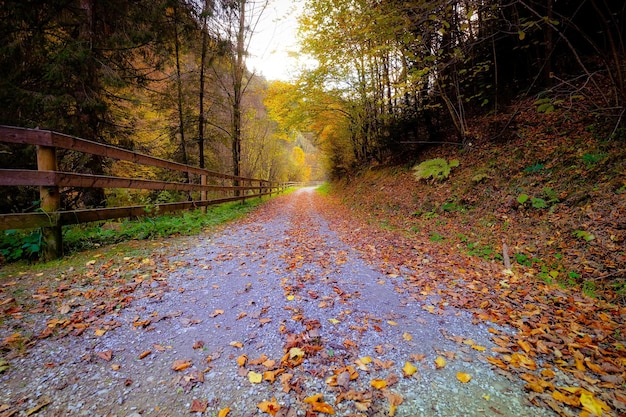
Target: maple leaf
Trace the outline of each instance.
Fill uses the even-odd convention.
[[[403,372],[405,377],[407,377],[411,376],[417,372],[417,367],[415,367],[412,363],[407,361],[402,369]]]
[[[269,414],[273,416],[275,416],[280,409],[281,408],[279,404],[277,402],[275,398],[271,398],[273,399],[270,401],[263,401],[256,406],[261,410],[261,411]]]

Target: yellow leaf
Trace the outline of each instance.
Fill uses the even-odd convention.
[[[287,300],[291,301],[294,300],[295,296],[293,295],[288,295],[287,298]]]
[[[407,361],[402,369],[405,376],[411,376],[417,372],[417,368],[410,362]]]
[[[240,367],[244,366],[248,358],[247,355],[243,354],[244,355],[240,355],[237,359],[237,363]]]
[[[390,320],[388,320],[387,323],[388,324],[392,326],[397,326],[398,324],[397,322]]]
[[[102,329],[98,329],[96,330],[95,331],[95,336],[99,336],[97,337],[103,336],[106,332],[106,330]]]
[[[229,345],[237,348],[242,348],[243,346],[243,344],[241,342],[233,341],[229,343]]]
[[[335,325],[339,323],[340,323],[340,321],[334,318],[329,318],[328,321],[333,324]]]
[[[297,347],[294,347],[289,350],[289,355],[290,359],[295,359],[304,357],[305,353],[303,350]]]
[[[230,412],[230,408],[227,407],[222,409],[218,411],[218,417],[226,417]]]
[[[249,371],[248,376],[249,381],[254,384],[258,384],[262,382],[263,378],[263,375],[259,373],[257,373],[253,371]]]
[[[472,376],[466,373],[461,372],[457,372],[456,376],[459,381],[463,383],[468,383],[472,378]]]
[[[518,340],[517,343],[524,351],[524,352],[528,354],[531,350],[532,349],[530,345],[527,341],[522,340]]]
[[[407,332],[404,332],[403,335],[403,339],[407,341],[411,341],[413,337],[412,336],[412,335]]]
[[[445,367],[447,362],[446,361],[442,356],[438,356],[435,360],[435,364],[437,369],[440,369]]]
[[[586,392],[582,392],[580,398],[580,403],[584,410],[588,411],[593,414],[600,417],[602,416],[602,410],[604,409],[610,412],[610,407],[605,403],[598,399],[594,398],[593,394]]]
[[[369,356],[364,356],[366,357],[360,358],[360,361],[364,364],[368,364],[372,362],[372,358]]]
[[[472,345],[471,347],[476,350],[479,351],[485,351],[486,349],[486,347],[478,345]]]
[[[275,398],[271,398],[273,399],[270,401],[264,401],[258,404],[257,406],[261,411],[269,414],[273,416],[277,415],[275,414],[280,410],[281,406],[277,403]]]
[[[388,385],[387,384],[386,380],[378,379],[373,379],[371,382],[371,386],[379,390],[384,388]]]

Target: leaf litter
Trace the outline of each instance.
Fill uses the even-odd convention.
[[[375,235],[365,234],[362,223],[350,230],[362,229],[360,243],[343,231],[338,235],[343,223],[323,198],[307,189],[272,200],[247,218],[229,226],[227,233],[175,240],[152,261],[135,260],[136,274],[126,273],[113,262],[91,263],[85,273],[71,278],[77,284],[88,277],[91,287],[48,284],[24,305],[21,318],[34,321],[12,325],[4,336],[3,353],[9,365],[0,375],[5,388],[0,395],[0,406],[22,413],[44,403],[48,415],[85,414],[96,415],[178,415],[190,412],[236,415],[319,415],[418,416],[423,415],[476,416],[491,412],[499,415],[522,416],[552,415],[575,409],[612,415],[615,405],[590,385],[571,391],[581,366],[614,375],[624,363],[600,360],[581,334],[569,342],[568,350],[560,348],[562,364],[545,363],[534,351],[540,341],[553,353],[556,342],[528,329],[525,338],[505,327],[505,319],[488,321],[466,300],[476,292],[485,294],[478,278],[451,295],[434,280],[455,265],[440,265],[441,270],[429,269],[423,280],[392,259],[393,241],[382,250]],[[541,303],[523,298],[524,308],[517,320],[548,325],[533,313]],[[554,385],[545,384],[547,370],[559,375],[571,363],[568,382],[553,376]],[[529,400],[524,384],[545,388],[543,394],[532,390]],[[100,336],[84,331],[89,328],[107,330]],[[529,381],[512,377],[520,373],[535,376]],[[53,333],[36,337],[50,327]],[[20,302],[6,303],[14,310]],[[569,406],[553,396],[569,400]],[[588,335],[578,326],[573,331]],[[516,343],[526,339],[529,345]]]

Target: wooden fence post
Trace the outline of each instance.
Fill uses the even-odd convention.
[[[43,254],[43,258],[47,261],[59,258],[63,256],[62,232],[62,227],[59,221],[60,198],[59,187],[55,186],[40,186],[41,209],[49,216],[51,227],[42,227]],[[45,146],[37,146],[37,165],[39,171],[57,171],[57,167],[56,148]]]
[[[203,201],[207,200],[207,193],[206,189],[202,189],[200,193],[200,199]],[[207,185],[207,176],[203,174],[200,176],[201,184],[202,185]],[[207,205],[202,205],[201,210],[202,214],[206,214],[207,212]]]

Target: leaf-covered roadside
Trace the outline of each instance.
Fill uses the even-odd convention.
[[[118,321],[104,318],[114,312],[121,310],[135,299],[142,297],[159,298],[167,289],[166,276],[180,265],[171,262],[161,250],[170,244],[163,241],[152,243],[154,251],[141,247],[141,243],[133,242],[118,248],[107,248],[100,252],[85,253],[79,256],[80,260],[62,261],[55,267],[25,269],[20,271],[13,267],[10,273],[4,273],[0,282],[0,315],[3,325],[0,331],[0,348],[4,357],[10,360],[16,356],[22,355],[39,340],[47,338],[59,338],[67,336],[78,336],[87,332],[99,337],[121,325]],[[134,252],[131,257],[128,252]]]
[[[460,163],[447,180],[423,182],[401,167],[382,168],[363,173],[337,185],[336,199],[350,207],[349,213],[374,226],[358,232],[374,234],[367,240],[380,242],[362,249],[393,275],[407,267],[413,272],[407,280],[407,291],[417,291],[416,298],[433,292],[443,295],[447,303],[473,310],[476,320],[513,325],[518,331],[514,337],[497,335],[492,339],[498,346],[490,362],[504,372],[515,372],[526,382],[530,397],[564,415],[581,408],[583,415],[623,414],[626,397],[625,384],[626,348],[624,320],[626,312],[625,194],[626,153],[620,136],[601,132],[585,105],[558,108],[549,113],[540,113],[528,99],[510,114],[503,113],[475,120],[471,129],[474,143],[462,150],[432,147],[419,156],[421,161],[431,158],[459,159]],[[363,236],[354,236],[352,224],[344,226],[348,239],[356,244]],[[507,263],[512,264],[512,271],[502,271]]]

